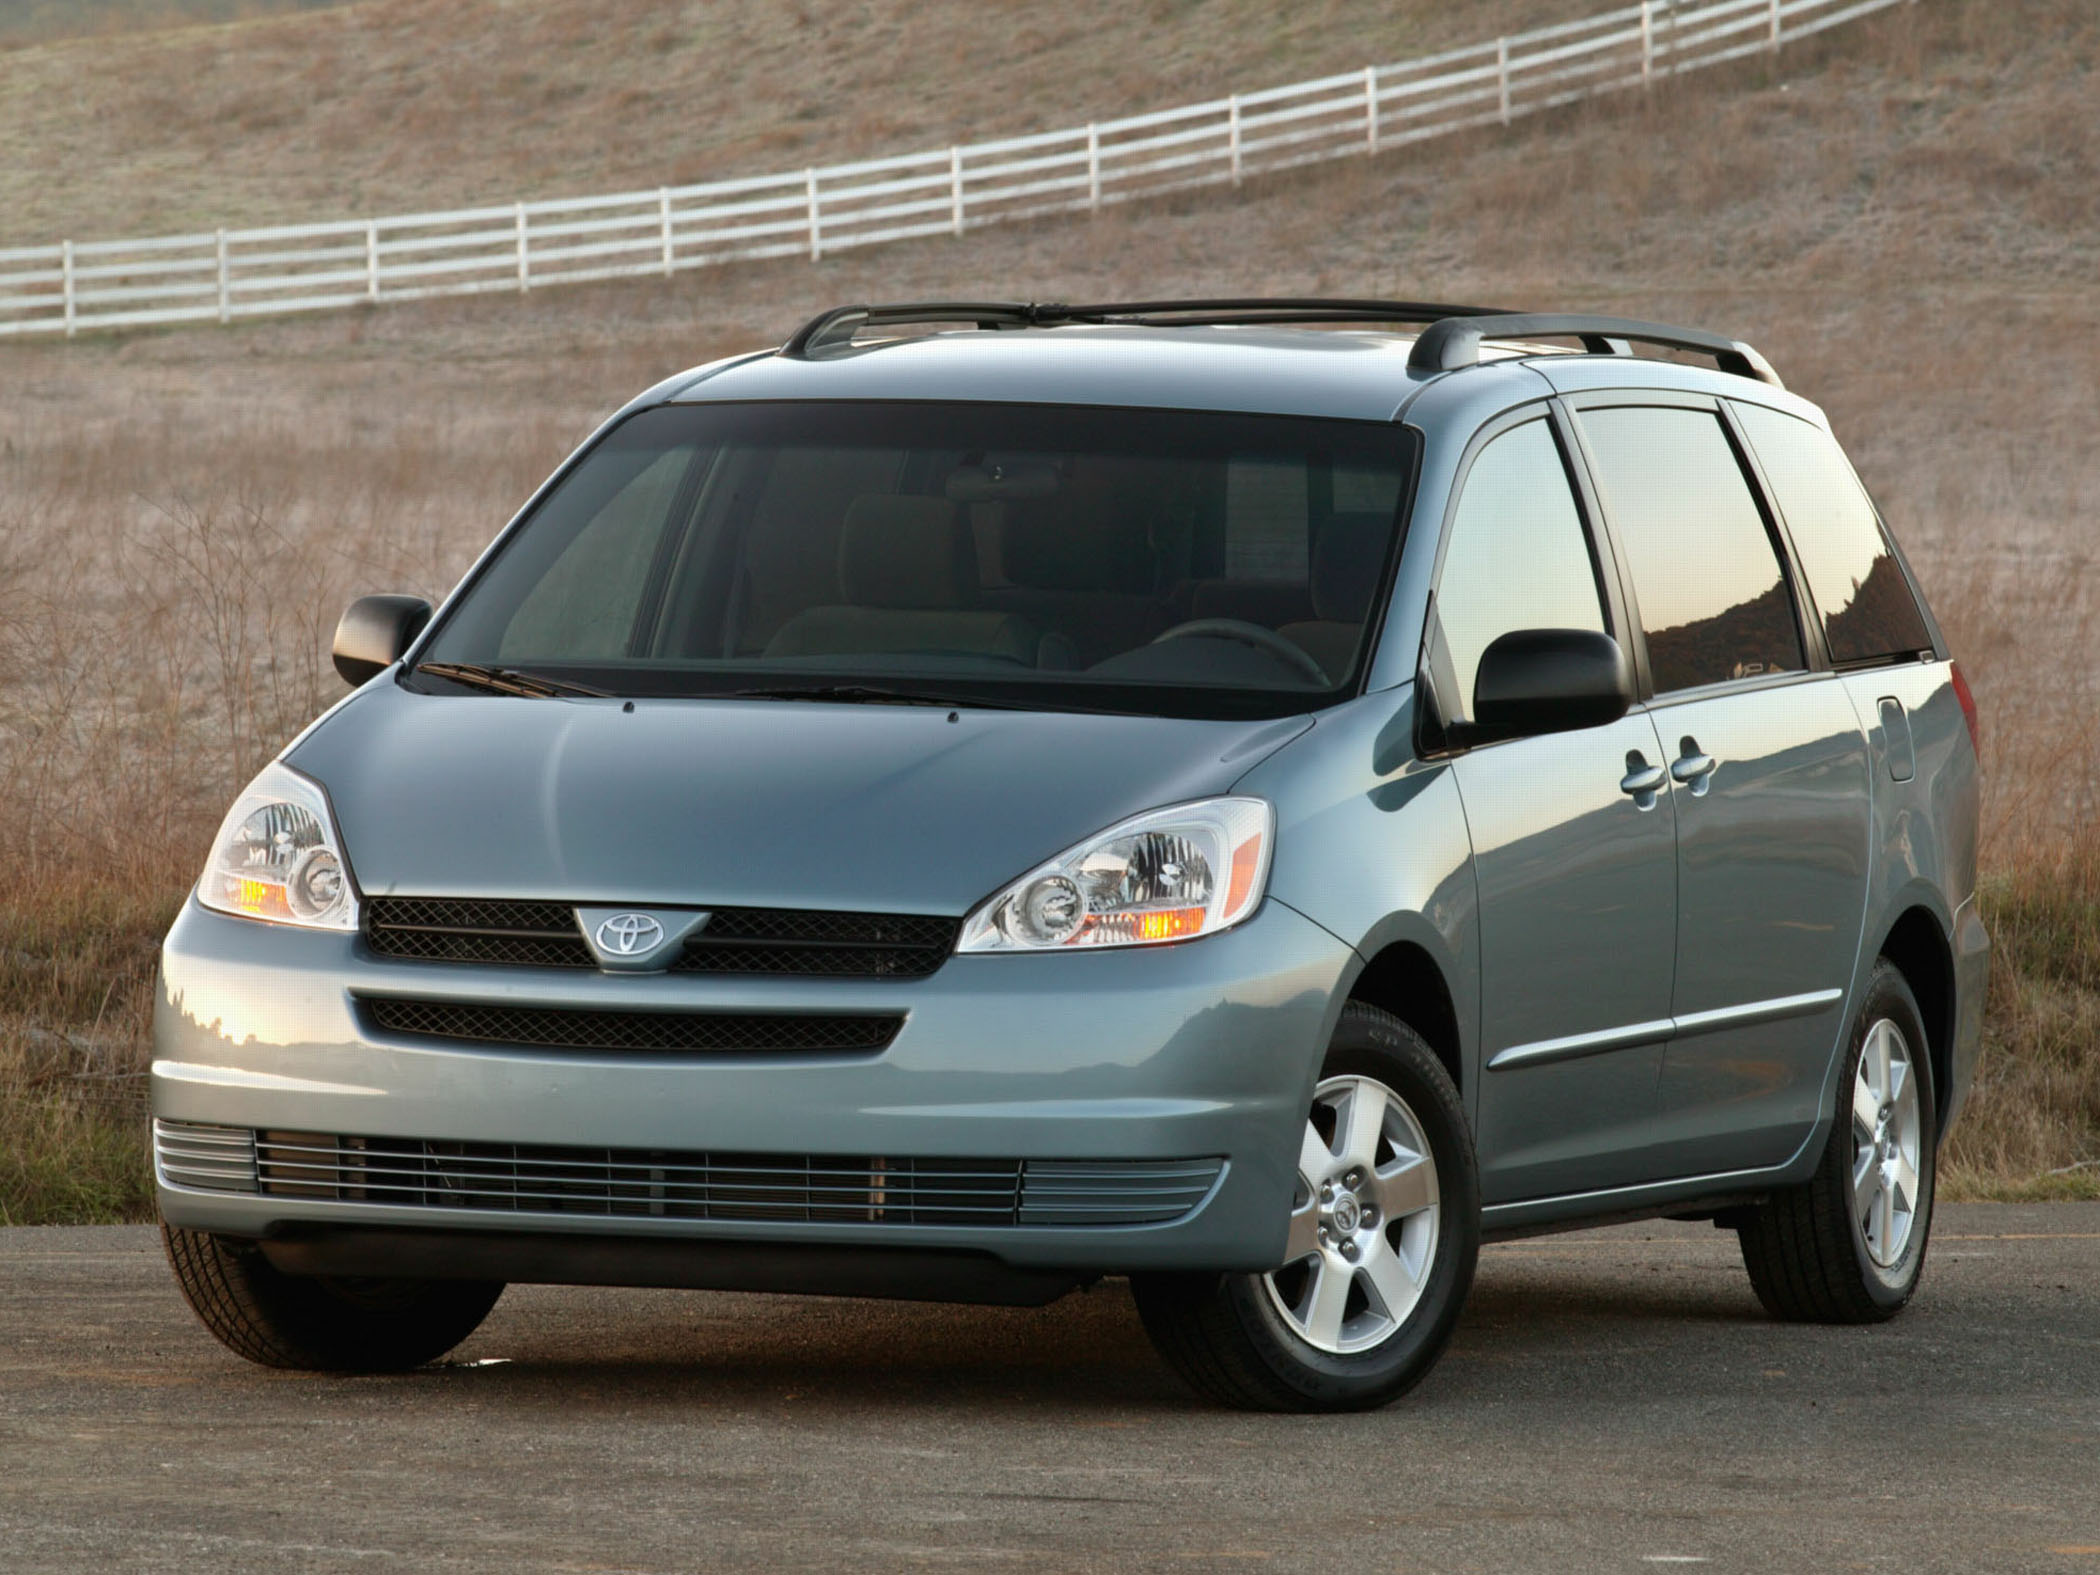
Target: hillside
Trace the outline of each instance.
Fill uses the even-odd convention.
[[[0,344],[0,802],[0,1150],[10,1083],[32,1094],[54,1137],[123,1156],[131,1127],[102,1125],[77,1073],[136,1078],[155,934],[202,859],[201,843],[239,782],[339,688],[322,652],[346,597],[378,588],[441,593],[561,455],[629,394],[682,365],[778,339],[812,311],[844,300],[988,296],[1062,298],[1275,292],[1488,299],[1698,322],[1757,342],[1796,389],[1826,406],[1908,548],[1978,692],[1985,736],[1987,909],[1999,943],[1984,1087],[1948,1176],[1955,1189],[2091,1190],[2100,1142],[2100,672],[2083,654],[2100,642],[2100,456],[2090,436],[2100,401],[2100,9],[2081,0],[1921,0],[1785,56],[1465,138],[1102,214],[868,251],[622,283],[137,336]],[[1154,6],[1131,26],[1181,31],[1174,59],[1129,67],[1166,97],[1214,93],[1205,51],[1270,77],[1330,68],[1305,21],[1276,55],[1220,38],[1230,5]],[[999,103],[996,68],[949,100],[930,90],[882,95],[915,106],[897,141],[1071,119],[1124,90],[1079,79],[1085,41],[1041,57],[1071,75],[1060,92]],[[512,126],[425,191],[415,173],[441,164],[413,128],[376,114],[364,153],[336,160],[416,205],[512,181],[545,151]],[[231,211],[327,175],[327,157],[252,138],[189,196]],[[779,117],[809,154],[844,157],[868,145],[846,119]],[[403,0],[239,26],[260,30],[424,14]],[[918,19],[868,8],[850,23],[863,37],[920,37]],[[584,4],[502,8],[582,26]],[[589,186],[641,148],[608,138]],[[149,182],[136,171],[108,178],[144,205]],[[751,88],[740,111],[747,136],[766,120]],[[165,92],[189,66],[171,46]],[[103,138],[84,116],[65,135]]]
[[[1329,0],[1283,8],[1257,0],[1068,0],[1059,6],[931,0],[915,5],[721,4],[698,0],[365,0],[355,4],[216,25],[104,32],[10,53],[0,84],[0,247],[343,217],[698,181],[1063,126],[1398,59],[1548,21],[1593,14],[1599,0]]]

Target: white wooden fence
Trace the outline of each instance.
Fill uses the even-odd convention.
[[[1644,0],[1600,15],[1421,58],[1075,128],[912,154],[697,185],[341,222],[281,225],[203,234],[0,249],[0,335],[218,320],[673,272],[736,260],[829,252],[1054,213],[1074,212],[1332,158],[1366,154],[1526,114],[1764,51],[1906,0]]]

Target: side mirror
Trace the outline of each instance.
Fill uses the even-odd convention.
[[[1506,633],[1487,646],[1476,670],[1473,723],[1459,730],[1463,742],[1574,730],[1607,724],[1623,717],[1636,699],[1631,664],[1616,641],[1600,632],[1562,629],[1536,629]]]
[[[400,658],[431,617],[433,608],[427,601],[407,595],[381,594],[359,597],[344,612],[334,634],[332,652],[335,669],[353,687],[361,686]]]

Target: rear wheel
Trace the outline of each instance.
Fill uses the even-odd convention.
[[[274,1268],[255,1245],[163,1224],[163,1241],[179,1288],[205,1327],[226,1347],[250,1361],[272,1368],[368,1373],[406,1370],[432,1361],[468,1337],[491,1310],[505,1287],[499,1283],[290,1276]]]
[[[1262,1410],[1339,1411],[1381,1406],[1419,1382],[1443,1353],[1469,1289],[1479,1246],[1479,1203],[1473,1148],[1458,1095],[1435,1055],[1416,1033],[1390,1014],[1351,1002],[1336,1030],[1304,1127],[1284,1265],[1268,1274],[1167,1274],[1134,1276],[1133,1290],[1148,1332],[1166,1361],[1200,1393],[1228,1405]]]
[[[1859,1323],[1886,1320],[1907,1304],[1919,1281],[1929,1240],[1935,1178],[1936,1104],[1929,1046],[1914,997],[1900,972],[1884,959],[1878,963],[1853,1024],[1836,1120],[1819,1168],[1809,1182],[1781,1193],[1745,1215],[1737,1226],[1745,1263],[1761,1303],[1776,1317],[1796,1321]]]

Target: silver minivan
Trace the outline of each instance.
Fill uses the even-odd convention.
[[[436,612],[414,597],[363,597],[343,617],[334,659],[355,690],[298,737],[236,801],[164,950],[152,1082],[159,1203],[176,1280],[207,1328],[241,1356],[275,1366],[372,1372],[432,1361],[470,1334],[509,1282],[707,1287],[1030,1304],[1121,1275],[1164,1358],[1205,1396],[1251,1408],[1326,1410],[1379,1405],[1420,1380],[1452,1335],[1482,1240],[1655,1215],[1735,1229],[1755,1291],[1775,1317],[1864,1323],[1908,1301],[1928,1247],[1936,1148],[1960,1109],[1978,1048],[1988,945],[1976,905],[1976,710],[1915,581],[1823,418],[1741,342],[1657,324],[1397,303],[1257,300],[1082,307],[972,303],[836,309],[769,350],[675,375],[618,412],[543,486]]]

